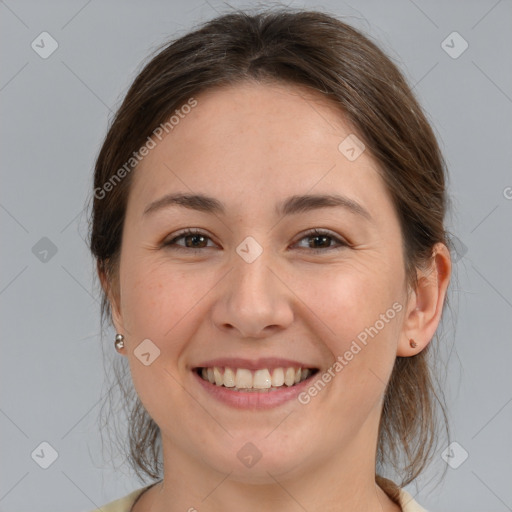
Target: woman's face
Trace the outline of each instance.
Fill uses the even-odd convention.
[[[404,331],[407,298],[400,226],[390,196],[368,151],[362,151],[342,115],[319,94],[297,87],[248,83],[209,91],[195,97],[197,103],[151,151],[133,172],[124,228],[119,271],[119,304],[114,317],[117,330],[123,334],[135,388],[146,409],[161,429],[165,457],[184,468],[217,471],[240,481],[265,483],[336,463],[337,457],[353,458],[355,465],[374,458],[382,399]],[[283,377],[289,379],[277,390],[234,391],[229,385],[262,386],[282,384]],[[316,373],[298,385],[288,386],[300,378],[288,367],[315,369]],[[221,385],[204,381],[195,370],[207,366]],[[171,195],[203,196],[173,201]],[[187,228],[199,234],[180,236]]]

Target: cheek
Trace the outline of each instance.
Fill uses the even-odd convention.
[[[297,273],[292,279],[294,292],[310,310],[308,317],[317,319],[320,330],[326,337],[341,341],[353,339],[378,322],[377,329],[381,331],[394,331],[389,326],[394,327],[397,323],[397,309],[403,309],[401,285],[403,276],[398,268],[383,271],[375,265],[357,262]],[[393,308],[395,302],[401,305]]]
[[[190,405],[187,401],[180,383],[179,361],[197,324],[192,321],[182,321],[193,317],[193,306],[205,292],[197,286],[201,280],[190,278],[194,275],[185,273],[148,259],[143,261],[126,261],[122,278],[122,300],[123,314],[129,335],[128,342],[128,357],[133,383],[136,391],[149,414],[159,424],[165,424],[168,411],[162,404],[171,404],[182,411],[190,409]],[[160,351],[152,363],[145,366],[133,352],[144,339],[150,339]],[[190,415],[201,413],[193,406]]]
[[[156,340],[162,340],[164,335],[176,324],[182,319],[191,308],[190,302],[201,293],[196,284],[191,274],[186,274],[176,269],[170,269],[161,264],[148,260],[136,263],[127,262],[121,289],[123,315],[130,331],[136,336],[152,337]]]
[[[311,273],[301,273],[302,277],[297,276],[295,291],[304,301],[313,314],[309,313],[308,317],[313,322],[309,327],[320,339],[330,352],[333,364],[329,375],[325,376],[343,396],[339,404],[343,409],[343,402],[356,400],[364,395],[381,395],[391,372],[396,355],[398,338],[405,309],[401,288],[403,276],[399,268],[384,272],[376,265],[353,264],[336,269],[326,269],[325,274],[317,273],[314,279]]]

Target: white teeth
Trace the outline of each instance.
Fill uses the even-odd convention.
[[[235,375],[232,369],[230,368],[225,368],[223,376],[223,385],[226,387],[235,387]]]
[[[283,368],[275,368],[272,374],[272,386],[277,387],[281,387],[284,383],[284,372]]]
[[[223,385],[223,377],[218,367],[214,367],[214,374],[215,384],[219,386]]]
[[[242,368],[234,369],[226,367],[223,372],[221,367],[215,367],[211,368],[201,368],[201,374],[202,378],[218,386],[223,386],[237,390],[268,390],[272,391],[284,385],[290,387],[303,381],[310,376],[312,370],[292,367],[281,367],[270,370],[265,368],[254,371]]]
[[[242,388],[246,389],[252,387],[253,378],[250,370],[246,369],[237,369],[236,373],[235,382],[237,388]]]
[[[272,380],[268,369],[256,370],[254,375],[252,387],[259,389],[265,389],[270,388],[272,384]]]
[[[294,384],[295,380],[295,372],[293,367],[289,367],[286,369],[285,376],[285,382],[284,382],[286,386],[291,386]]]

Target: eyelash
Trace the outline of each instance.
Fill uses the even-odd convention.
[[[300,248],[316,252],[324,252],[333,250],[337,250],[350,246],[347,242],[335,236],[328,231],[320,229],[313,229],[306,232],[298,241],[299,242],[306,238],[310,238],[322,236],[325,236],[339,243],[339,247],[317,248]],[[182,238],[186,238],[188,236],[201,236],[211,240],[209,236],[199,231],[196,231],[192,229],[187,229],[169,241],[162,243],[162,247],[171,248],[174,250],[183,251],[181,250],[197,252],[204,250],[206,248],[191,248],[177,245],[176,241]]]

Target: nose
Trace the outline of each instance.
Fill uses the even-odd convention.
[[[212,317],[214,323],[218,329],[231,334],[236,331],[237,335],[244,338],[264,338],[287,328],[293,321],[293,294],[288,287],[282,271],[280,272],[267,255],[268,251],[264,251],[256,260],[249,263],[236,254],[233,259],[233,267],[226,277],[220,284],[218,297],[213,308]]]

